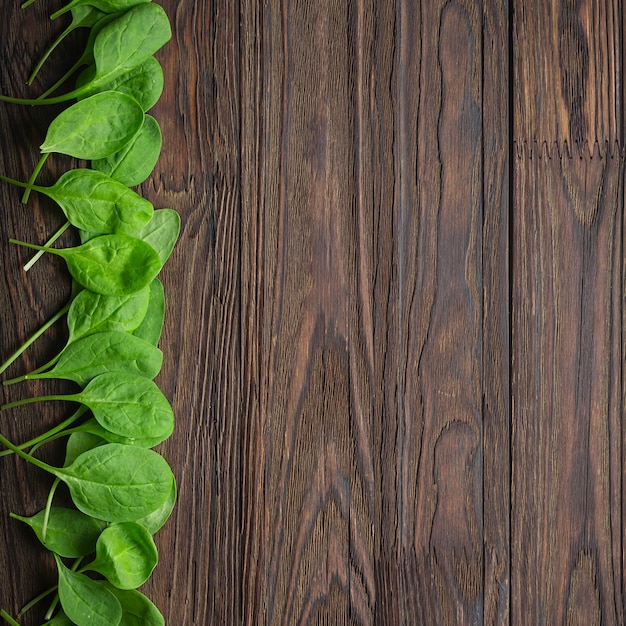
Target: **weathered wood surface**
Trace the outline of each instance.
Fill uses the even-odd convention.
[[[623,624],[623,309],[622,11],[618,2],[508,2],[482,0],[416,2],[268,0],[161,1],[173,24],[174,40],[159,55],[166,74],[165,92],[153,112],[164,130],[164,149],[155,174],[141,189],[157,206],[177,208],[184,222],[180,242],[162,275],[168,297],[164,369],[158,380],[178,415],[176,433],[160,449],[172,464],[179,486],[179,505],[157,538],[162,561],[144,590],[162,610],[168,624],[398,624]],[[11,457],[0,459],[0,605],[12,613],[53,581],[53,568],[26,529],[7,518],[9,511],[32,513],[44,505],[49,480]],[[25,276],[19,268],[28,255],[3,242],[0,320],[2,359],[64,303],[70,288],[63,264],[47,258]],[[0,39],[2,93],[25,93],[24,78],[56,29],[42,0],[26,10],[8,5]],[[0,105],[0,171],[22,178],[30,174],[52,110]],[[2,186],[1,236],[41,242],[61,221],[52,204],[37,196],[24,208],[18,190]],[[1,431],[18,442],[58,421],[63,405],[3,413]],[[64,340],[62,328],[52,332],[8,371],[16,374],[41,363]],[[3,401],[59,388],[57,382],[3,388]],[[69,163],[54,157],[40,179],[51,182]],[[62,66],[81,42],[75,35],[55,57]],[[38,85],[48,84],[60,67],[51,63]],[[45,457],[57,461],[60,449],[50,445]],[[22,624],[40,624],[37,611]]]

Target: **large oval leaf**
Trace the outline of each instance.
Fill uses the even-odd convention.
[[[151,438],[165,439],[172,434],[174,426],[174,415],[168,400],[153,381],[143,376],[126,373],[110,372],[94,378],[82,392],[73,396],[78,401],[89,407],[98,423],[107,430],[123,437],[144,439]]]
[[[152,379],[157,375],[162,366],[163,354],[157,347],[128,333],[120,331],[106,331],[85,336],[67,346],[54,367],[46,372],[26,375],[25,379],[56,378],[71,380],[82,386],[84,386],[97,376],[111,372],[120,372],[140,375]]]
[[[120,603],[112,592],[100,581],[95,581],[83,574],[72,571],[63,564],[59,557],[55,555],[58,572],[58,589],[59,599],[64,612],[69,619],[78,626],[118,626],[122,617],[122,609]]]
[[[61,479],[68,487],[75,506],[86,514],[96,518],[111,522],[135,521],[152,513],[162,507],[170,495],[173,473],[164,458],[150,449],[132,447],[121,444],[110,443],[84,452],[67,468],[55,468],[53,473]]]
[[[57,152],[81,159],[95,160],[107,157],[118,152],[131,141],[142,127],[144,120],[143,109],[135,99],[118,91],[106,91],[91,96],[76,103],[63,111],[51,122],[41,149],[42,153]]]
[[[60,206],[70,223],[77,228],[99,234],[121,233],[126,234],[135,232],[149,223],[154,211],[152,203],[124,185],[99,171],[78,168],[64,173],[55,184],[49,187],[33,186],[33,189],[50,197]]]
[[[96,559],[86,566],[91,571],[97,572],[103,576],[116,588],[126,590],[135,589],[143,584],[148,580],[158,561],[158,552],[151,535],[143,526],[134,522],[110,524],[99,536],[96,545]]]

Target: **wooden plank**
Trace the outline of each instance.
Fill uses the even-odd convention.
[[[262,403],[266,466],[265,487],[266,513],[264,541],[266,545],[265,620],[266,624],[299,623],[345,624],[367,619],[367,601],[359,597],[349,546],[365,539],[358,524],[359,506],[353,494],[358,472],[351,422],[348,327],[354,244],[354,183],[355,157],[352,148],[350,15],[346,3],[269,2],[264,10],[263,93],[265,175],[262,179],[264,218],[260,226],[265,234],[265,341],[261,361],[266,388]]]
[[[622,32],[617,26],[617,3],[516,3],[514,64],[516,113],[514,133],[520,149],[514,170],[513,241],[513,368],[511,614],[513,623],[619,624],[623,621],[622,459],[624,433],[621,424],[622,348],[622,203],[621,196],[622,159],[612,154],[621,132],[620,97],[615,86],[620,85]]]
[[[513,321],[514,353],[513,393],[512,614],[516,621],[530,623],[544,619],[550,623],[617,623],[622,602],[621,477],[622,442],[620,420],[621,356],[621,262],[620,159],[600,158],[597,152],[593,158],[522,158],[515,163],[515,220]]]
[[[506,626],[510,618],[510,433],[510,283],[509,279],[510,187],[511,147],[510,128],[512,117],[509,100],[511,87],[510,58],[509,2],[496,1],[483,3],[483,270],[483,451],[484,459],[483,482],[484,548],[484,624]],[[498,85],[509,85],[507,89],[494,87]]]

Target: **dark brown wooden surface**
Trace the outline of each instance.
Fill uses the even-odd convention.
[[[376,624],[616,625],[625,623],[623,515],[624,394],[623,229],[623,8],[617,0],[380,2],[376,0],[216,0],[204,2],[162,0],[173,26],[174,40],[159,54],[166,76],[165,92],[154,110],[166,140],[156,171],[141,191],[158,206],[178,209],[184,222],[178,247],[162,273],[168,301],[160,384],[177,412],[177,431],[160,448],[178,477],[179,506],[156,538],[162,560],[145,590],[172,625]],[[23,207],[18,190],[1,186],[0,361],[64,303],[70,288],[63,264],[48,257],[26,275],[19,269],[28,255],[5,242],[10,236],[40,243],[62,221],[53,205],[38,195]],[[12,613],[53,582],[53,563],[8,512],[32,513],[43,507],[50,480],[12,457],[0,458],[0,606]],[[58,27],[46,17],[61,2],[40,0],[27,10],[9,2],[0,36],[1,92],[25,94],[24,78]],[[1,105],[0,172],[26,179],[38,158],[37,149],[56,110]],[[1,413],[0,431],[19,442],[59,420],[67,406],[56,404]],[[62,326],[47,335],[6,373],[16,374],[39,365],[65,339]],[[34,88],[36,92],[71,61],[82,34],[65,44]],[[2,401],[66,387],[40,381],[2,389]],[[55,156],[40,177],[47,184],[72,163]],[[45,458],[57,461],[61,448],[48,447]],[[41,623],[36,610],[24,625]]]

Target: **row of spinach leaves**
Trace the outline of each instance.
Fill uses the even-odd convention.
[[[37,378],[69,379],[81,387],[78,393],[21,399],[1,406],[3,410],[37,401],[78,403],[78,410],[49,431],[17,446],[0,434],[1,456],[14,453],[55,477],[45,509],[32,516],[10,515],[30,526],[43,545],[55,556],[59,582],[23,607],[18,617],[46,598],[52,599],[44,619],[46,626],[99,626],[162,625],[165,621],[156,606],[137,589],[148,580],[159,559],[153,537],[171,515],[176,499],[176,482],[168,462],[152,448],[172,435],[175,418],[170,404],[153,380],[161,369],[163,355],[158,346],[164,320],[165,295],[157,275],[172,252],[180,230],[180,217],[173,209],[155,209],[150,202],[131,189],[149,178],[163,145],[159,123],[147,113],[160,97],[164,82],[162,67],[154,55],[171,39],[171,26],[163,8],[149,0],[73,0],[50,17],[71,13],[71,22],[42,58],[29,83],[60,41],[76,28],[90,28],[84,54],[58,82],[35,100],[0,95],[0,102],[37,105],[76,101],[52,120],[43,143],[39,162],[27,183],[1,175],[0,180],[23,187],[25,202],[32,191],[48,196],[60,207],[68,221],[42,246],[10,239],[16,244],[63,257],[73,281],[72,296],[67,305],[0,366],[1,374],[51,325],[65,316],[69,341],[54,359],[29,373],[3,382],[7,385]],[[53,152],[91,162],[91,167],[68,170],[50,187],[37,186],[35,179]],[[37,448],[61,437],[67,438],[64,466],[51,466],[36,457]],[[51,246],[68,227],[77,228],[82,244],[69,249]],[[63,482],[76,508],[53,506],[54,491]],[[75,88],[59,96],[52,95],[80,70]],[[2,609],[0,616],[13,626],[19,622]]]

